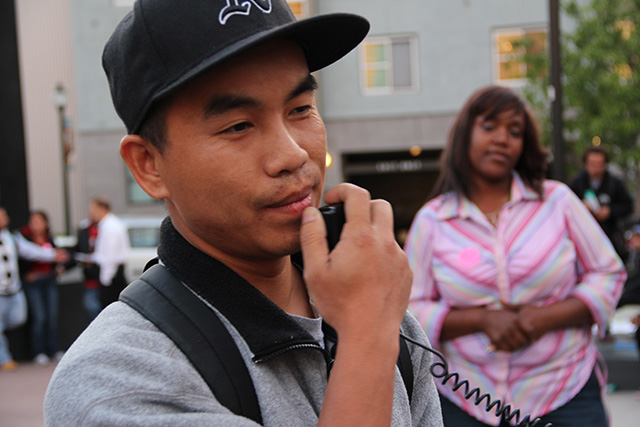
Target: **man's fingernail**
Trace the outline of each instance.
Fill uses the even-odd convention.
[[[312,207],[308,207],[310,208],[306,208],[303,212],[302,219],[302,223],[304,224],[313,221],[317,218],[317,209]]]

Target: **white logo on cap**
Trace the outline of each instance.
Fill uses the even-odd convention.
[[[252,3],[264,13],[270,14],[272,7],[271,0],[227,0],[227,5],[220,11],[219,18],[220,25],[225,25],[229,17],[233,15],[250,15]]]

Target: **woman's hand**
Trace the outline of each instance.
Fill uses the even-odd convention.
[[[494,350],[501,351],[515,351],[531,344],[533,340],[530,334],[531,332],[526,322],[523,322],[519,312],[509,309],[486,309],[485,313],[481,326],[483,331],[490,340]]]
[[[501,325],[496,322],[508,322],[508,317],[504,316],[499,319],[494,318],[492,325],[488,328],[497,328],[499,332],[485,330],[497,350],[504,349],[508,351],[513,351],[532,344],[551,331],[564,328],[587,326],[592,322],[591,314],[585,304],[579,299],[572,297],[546,306],[524,305],[513,305],[502,301],[505,310],[498,311],[510,313],[515,317],[514,323]],[[504,338],[494,342],[494,336],[501,337],[505,329],[509,330],[505,334],[514,334],[513,338]],[[522,334],[527,338],[526,342],[522,342]],[[511,345],[512,349],[507,348]]]

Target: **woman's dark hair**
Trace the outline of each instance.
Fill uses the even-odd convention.
[[[513,111],[524,116],[523,151],[515,167],[525,184],[529,186],[542,197],[543,193],[542,187],[547,165],[547,152],[540,145],[536,123],[532,113],[521,97],[509,88],[492,85],[480,89],[472,94],[458,114],[449,134],[447,144],[441,156],[441,170],[433,192],[434,196],[450,192],[470,197],[471,163],[469,155],[469,150],[472,130],[477,117],[483,115],[490,121],[505,111]]]
[[[29,217],[36,215],[39,216],[44,220],[45,224],[45,235],[48,236],[50,235],[50,224],[48,214],[43,210],[31,210],[29,213]]]
[[[33,215],[37,215],[41,217],[45,222],[47,225],[48,227],[49,223],[49,220],[48,215],[45,211],[41,210],[33,210],[28,214]]]

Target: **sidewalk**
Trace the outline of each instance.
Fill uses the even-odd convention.
[[[16,372],[0,372],[0,427],[43,427],[42,405],[47,385],[55,367],[53,363],[43,367],[28,363],[22,363]],[[626,391],[614,392],[608,395],[608,404],[612,417],[612,427],[636,427],[640,418],[640,401],[636,399],[636,391]]]
[[[39,366],[29,363],[21,363],[17,371],[7,372],[0,372],[0,427],[43,427],[42,406],[47,385],[55,367],[55,362],[45,366]]]

